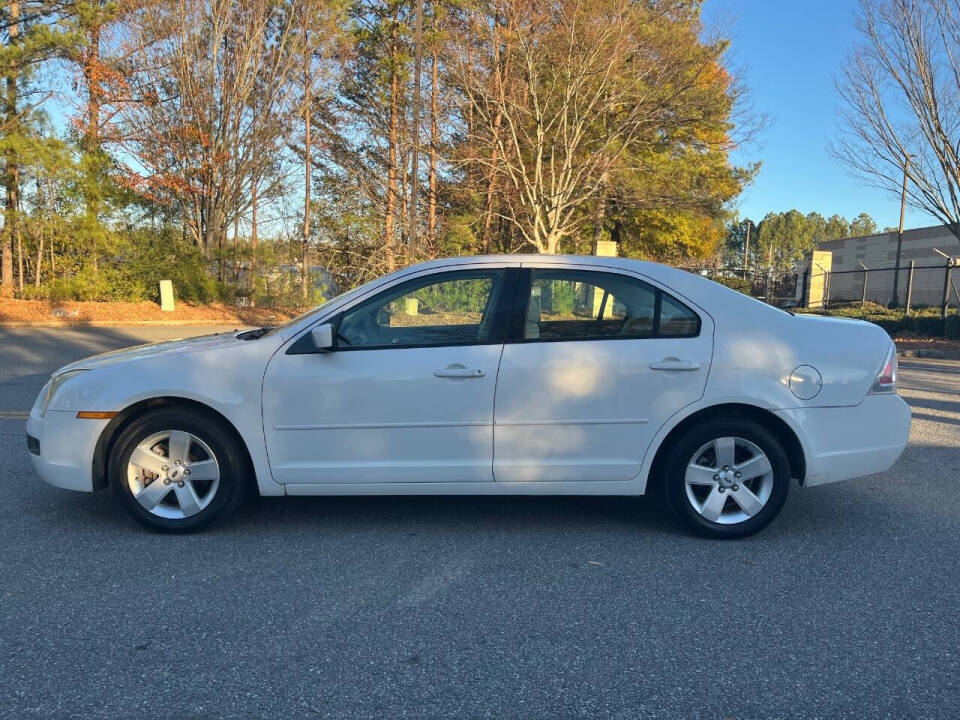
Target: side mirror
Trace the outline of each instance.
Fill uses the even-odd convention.
[[[334,348],[334,332],[333,325],[329,323],[324,323],[312,329],[310,333],[315,349],[320,352],[328,352]]]

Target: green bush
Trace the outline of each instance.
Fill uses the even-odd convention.
[[[856,304],[843,307],[831,308],[820,313],[829,316],[861,319],[878,325],[892,335],[903,332],[910,332],[925,336],[940,337],[944,336],[945,326],[938,307],[915,308],[909,316],[901,309],[893,309],[873,303],[868,303],[863,306]]]
[[[711,278],[716,282],[730,288],[747,295],[751,293],[752,287],[751,282],[745,278],[735,277],[726,277],[719,276]]]
[[[912,318],[913,324],[912,330],[919,335],[935,336],[939,337],[944,335],[945,326],[944,321],[939,315],[935,316],[917,316]]]
[[[954,339],[960,339],[960,314],[951,314],[953,315],[948,315],[944,322],[944,334],[947,338]]]

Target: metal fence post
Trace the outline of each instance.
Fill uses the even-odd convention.
[[[801,307],[809,307],[809,289],[810,267],[808,267],[803,274],[801,298]]]
[[[941,310],[941,317],[945,319],[947,314],[949,299],[950,277],[953,264],[953,260],[948,258],[944,268],[944,283]]]
[[[863,271],[862,295],[861,298],[861,308],[865,307],[866,299],[867,295],[868,273],[869,271],[867,267],[861,262],[860,264]]]
[[[913,285],[915,264],[915,260],[911,260],[909,265],[906,294],[906,314],[909,315],[911,311],[911,305]]]

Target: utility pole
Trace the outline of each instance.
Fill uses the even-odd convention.
[[[909,155],[905,158],[903,183],[902,187],[900,215],[897,242],[891,304],[892,307],[899,307],[899,276],[901,259],[905,213],[906,198],[908,183]]]
[[[414,263],[416,256],[417,216],[419,187],[418,168],[421,90],[421,61],[423,0],[417,0],[416,11],[415,34],[414,83],[414,92],[412,110],[413,136],[411,163],[411,190],[408,233],[408,244],[407,251],[409,263]]]

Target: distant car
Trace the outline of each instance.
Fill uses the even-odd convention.
[[[693,531],[720,538],[745,536],[766,526],[782,509],[792,479],[807,487],[888,470],[901,454],[909,437],[910,411],[897,392],[895,347],[883,329],[865,322],[788,314],[691,273],[656,264],[616,258],[508,256],[447,259],[409,267],[342,295],[283,326],[147,345],[100,355],[60,368],[42,389],[27,423],[29,452],[40,477],[58,487],[88,492],[109,486],[132,518],[155,530],[182,531],[209,525],[234,509],[248,491],[268,495],[641,495],[659,487],[677,516]]]

